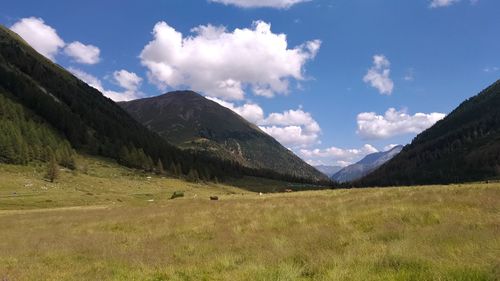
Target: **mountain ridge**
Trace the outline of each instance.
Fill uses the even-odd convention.
[[[464,101],[443,119],[415,137],[411,143],[404,148],[402,152],[372,173],[354,184],[358,186],[383,186],[406,185],[441,184],[475,181],[500,178],[500,80],[498,80],[477,94]]]
[[[305,162],[259,128],[231,110],[192,91],[174,91],[159,96],[118,103],[134,118],[172,143],[184,149],[208,151],[223,159],[235,161],[249,168],[267,169],[295,176],[323,180],[327,178],[320,172]]]
[[[161,162],[167,171],[177,176],[184,176],[204,180],[222,180],[227,177],[251,176],[302,182],[313,182],[313,180],[285,175],[275,171],[247,168],[235,162],[217,158],[203,151],[186,151],[176,147],[132,118],[126,111],[110,99],[69,72],[40,54],[18,35],[7,28],[0,25],[0,94],[18,104],[42,119],[76,150],[80,152],[112,158],[122,165],[148,171],[155,169],[156,163]]]
[[[398,145],[386,151],[373,153],[366,156],[362,159],[354,164],[345,167],[330,177],[334,180],[340,183],[352,182],[359,179],[373,171],[391,159],[400,152],[404,146]]]

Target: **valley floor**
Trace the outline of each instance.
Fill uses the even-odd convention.
[[[54,184],[41,180],[42,168],[0,165],[0,280],[285,280],[500,280],[500,183],[377,189],[315,191],[262,195],[223,185],[205,185],[141,174],[101,161],[86,160],[85,172],[63,172],[60,181]],[[169,200],[170,195],[177,190],[185,191],[185,197]],[[220,201],[209,201],[210,195],[219,195]]]

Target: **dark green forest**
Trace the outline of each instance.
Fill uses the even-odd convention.
[[[318,183],[312,179],[295,177],[268,170],[246,168],[235,162],[217,159],[205,153],[197,153],[184,151],[170,144],[158,135],[152,132],[128,115],[122,108],[93,88],[38,53],[16,34],[4,27],[0,27],[0,89],[7,94],[7,98],[25,108],[45,122],[61,136],[61,140],[50,145],[41,144],[42,150],[51,149],[60,154],[69,149],[68,142],[74,150],[93,155],[98,155],[116,159],[119,164],[152,172],[159,161],[169,173],[183,176],[190,176],[205,180],[222,180],[227,177],[256,176],[297,182]],[[15,163],[25,163],[33,159],[43,160],[48,158],[37,155],[32,158],[18,157],[23,159],[11,159],[1,154],[2,162]],[[28,151],[35,150],[30,142],[26,142]],[[10,102],[3,98],[6,107],[10,107]],[[9,150],[21,150],[25,148],[12,148],[9,143]],[[30,140],[27,136],[25,140]]]
[[[63,138],[42,120],[27,111],[20,105],[13,102],[0,93],[0,162],[15,164],[26,164],[33,161],[49,161],[52,155],[53,155],[59,164],[70,168],[75,168],[74,153],[69,142]]]
[[[401,153],[372,173],[354,184],[358,186],[388,186],[434,184],[440,184],[466,182],[490,179],[498,179],[500,175],[500,80],[484,90],[478,95],[468,99],[461,104],[445,118],[417,136],[411,143],[405,147]]]
[[[192,91],[175,91],[158,96],[117,103],[123,108],[134,118],[176,146],[196,152],[205,152],[217,158],[236,162],[246,167],[257,169],[268,169],[281,173],[320,180],[328,178],[317,170],[309,165],[266,133],[234,112]]]

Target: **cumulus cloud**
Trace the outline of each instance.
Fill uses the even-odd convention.
[[[458,2],[460,0],[432,0],[430,4],[431,9],[432,8],[436,8],[449,6],[453,4]]]
[[[363,139],[383,139],[410,133],[419,133],[430,127],[438,121],[444,118],[446,114],[440,113],[431,113],[427,114],[423,113],[417,113],[413,115],[408,114],[405,110],[397,110],[393,108],[389,108],[384,115],[378,115],[374,112],[366,112],[358,114],[357,119],[357,132]]]
[[[125,91],[118,91],[108,90],[104,88],[100,79],[88,73],[77,68],[70,67],[68,70],[81,80],[98,90],[104,95],[110,98],[115,101],[125,101],[132,100],[140,98],[145,95],[138,90],[139,85],[143,78],[138,77],[135,73],[129,72],[125,70],[115,71],[113,74],[113,82],[121,86]],[[133,81],[127,80],[130,76]]]
[[[53,61],[64,47],[64,54],[65,54],[74,59],[75,62],[86,64],[97,64],[100,60],[100,50],[98,47],[91,45],[86,45],[78,41],[73,42],[67,45],[62,38],[58,35],[56,30],[52,27],[46,24],[42,18],[30,17],[28,18],[24,18],[12,25],[10,29],[19,35],[38,52]]]
[[[383,55],[375,55],[373,58],[373,65],[368,71],[366,75],[364,76],[363,81],[370,84],[370,85],[378,90],[380,94],[391,95],[394,87],[394,84],[390,77],[390,63],[388,59]]]
[[[55,61],[55,57],[59,50],[65,46],[64,42],[58,35],[55,29],[45,24],[42,18],[29,17],[31,18],[24,18],[12,25],[10,29],[17,33],[19,35],[29,44],[36,50],[41,54],[53,61]]]
[[[309,112],[306,112],[301,109],[294,110],[290,109],[281,113],[271,113],[269,116],[258,123],[259,127],[264,131],[278,140],[282,144],[287,147],[297,148],[298,147],[306,147],[310,145],[318,143],[321,132],[321,128]]]
[[[130,91],[137,91],[141,84],[143,79],[136,74],[122,69],[123,70],[115,71],[113,74],[113,78],[116,83],[117,84],[123,88]]]
[[[384,148],[384,151],[388,151],[392,149],[397,146],[399,145],[397,144],[388,144],[390,145],[386,145]]]
[[[306,158],[308,163],[314,163],[318,164],[320,163],[333,165],[346,166],[356,162],[360,160],[367,155],[373,153],[378,152],[378,149],[369,144],[364,144],[361,148],[345,149],[340,148],[336,147],[332,147],[324,149],[302,149],[298,152],[302,157]]]
[[[240,106],[234,104],[217,98],[207,97],[209,99],[235,112],[247,120],[259,126],[260,129],[273,137],[283,145],[290,148],[305,147],[317,143],[321,132],[320,126],[313,118],[311,114],[300,109],[294,110],[288,110],[281,113],[272,113],[265,117],[264,111],[259,105],[252,103],[246,103]]]
[[[163,90],[168,87],[175,88],[186,86],[196,91],[202,92],[208,96],[217,97],[226,100],[243,100],[247,89],[251,90],[255,95],[271,97],[277,94],[287,94],[289,90],[289,84],[291,80],[304,80],[304,66],[307,61],[314,59],[322,42],[318,40],[308,41],[293,48],[288,47],[286,34],[276,34],[271,31],[271,25],[261,21],[256,21],[251,28],[236,29],[230,32],[223,27],[209,25],[192,28],[193,35],[185,36],[164,22],[160,22],[155,25],[153,32],[154,39],[145,46],[140,55],[141,62],[148,70],[148,76],[149,80]]]
[[[211,97],[206,97],[206,98],[215,102],[229,109],[238,114],[248,121],[252,123],[257,124],[264,119],[264,112],[262,108],[258,104],[250,103],[246,103],[240,106],[238,106],[233,103],[222,100],[217,98]]]
[[[78,41],[76,41],[67,45],[64,50],[65,54],[69,56],[79,63],[86,64],[97,64],[100,60],[100,50],[98,47],[91,45],[86,45]]]
[[[301,126],[291,125],[293,126],[259,126],[263,131],[272,136],[283,145],[287,147],[302,147],[310,145],[316,143],[318,138],[318,132],[312,132]]]
[[[77,68],[71,67],[70,66],[67,70],[69,71],[78,78],[86,83],[90,86],[93,87],[102,92],[104,91],[103,88],[102,83],[100,79],[92,75]]]
[[[284,9],[289,8],[294,5],[299,3],[312,1],[310,0],[208,0],[211,2],[220,3],[226,5],[232,5],[244,8],[260,8],[264,7],[273,8]]]

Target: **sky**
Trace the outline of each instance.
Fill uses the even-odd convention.
[[[275,138],[309,163],[344,166],[356,162],[369,153],[387,150],[397,144],[407,144],[419,133],[443,118],[462,102],[500,78],[500,0],[206,0],[157,0],[153,1],[111,0],[106,1],[16,0],[2,3],[0,22],[19,34],[38,51],[116,101],[154,96],[175,90],[191,89],[233,110]]]

